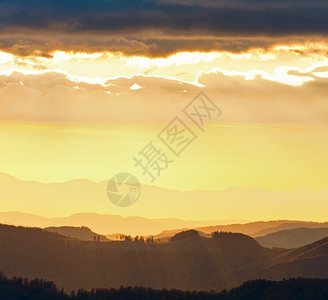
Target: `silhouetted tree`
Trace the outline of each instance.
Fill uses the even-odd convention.
[[[129,235],[127,236],[125,236],[125,241],[132,241],[132,237]]]
[[[152,237],[148,237],[146,240],[146,243],[153,244],[154,243],[153,236],[150,236]]]

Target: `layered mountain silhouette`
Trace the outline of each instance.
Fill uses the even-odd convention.
[[[52,227],[60,227],[64,226],[71,227],[80,227],[85,226],[98,233],[104,235],[116,234],[145,235],[157,234],[158,233],[165,229],[186,228],[193,228],[212,223],[218,224],[221,221],[203,221],[183,220],[171,218],[157,219],[150,219],[136,216],[124,217],[118,215],[89,213],[78,213],[65,217],[46,218],[37,215],[19,212],[0,212],[0,223],[11,225],[19,225],[31,227],[39,227],[43,228]]]
[[[234,287],[247,280],[260,278],[275,279],[280,279],[299,276],[310,277],[328,278],[328,239],[324,239],[303,247],[291,250],[281,249],[271,249],[263,247],[254,239],[244,234],[220,232],[214,233],[211,238],[190,234],[180,235],[178,239],[169,243],[161,244],[152,244],[131,241],[115,242],[82,241],[66,237],[62,235],[37,228],[29,228],[0,225],[0,269],[7,277],[18,276],[31,278],[42,278],[55,282],[58,287],[62,287],[69,291],[73,289],[83,288],[87,289],[96,288],[128,286],[144,286],[158,289],[163,288],[175,288],[185,290],[217,290]]]
[[[18,212],[0,212],[0,223],[11,225],[20,225],[24,226],[45,228],[52,227],[87,227],[94,232],[101,235],[106,235],[108,239],[113,239],[121,234],[136,235],[153,235],[155,239],[166,241],[171,237],[180,232],[189,229],[195,229],[203,235],[209,235],[215,231],[225,231],[242,233],[254,237],[261,237],[265,235],[286,229],[291,229],[303,227],[310,228],[328,228],[328,222],[313,222],[286,220],[270,221],[262,221],[243,223],[222,224],[221,221],[211,221],[181,220],[172,218],[160,219],[150,219],[136,216],[126,217],[115,215],[91,213],[77,213],[67,217],[48,218],[26,213]],[[212,226],[201,226],[207,223],[217,223]]]
[[[216,231],[226,231],[246,234],[257,239],[257,240],[262,246],[269,247],[273,247],[292,248],[305,245],[326,236],[325,232],[328,230],[328,223],[326,222],[321,223],[319,222],[293,221],[289,220],[280,220],[276,221],[261,221],[242,224],[214,225],[216,226],[198,227],[194,228],[202,234],[200,235],[207,236]],[[283,242],[284,236],[282,233],[277,235],[269,236],[270,233],[282,232],[282,228],[290,228],[294,229],[299,228],[310,228],[319,229],[316,231],[312,231],[313,235],[308,231],[302,235],[299,231],[291,231],[289,236]],[[187,229],[177,229],[173,230],[166,230],[154,236],[154,239],[164,241],[169,239],[176,234]],[[265,233],[269,233],[267,238]],[[289,238],[292,242],[287,242]],[[294,240],[296,245],[292,244]],[[295,234],[295,238],[291,236]],[[276,238],[275,242],[272,241]],[[299,243],[297,244],[295,240]],[[317,232],[317,234],[313,233]]]
[[[69,216],[78,212],[94,212],[101,214],[113,216],[111,224],[112,228],[107,227],[109,223],[98,218],[82,220],[77,215],[62,223],[56,218],[38,219],[39,224],[31,224],[31,219],[21,216],[17,219],[20,223],[14,222],[15,225],[46,227],[53,226],[86,226],[101,234],[121,233],[135,235],[153,235],[165,230],[188,228],[203,227],[220,224],[245,223],[249,220],[270,220],[274,215],[274,219],[315,220],[326,220],[328,190],[314,191],[310,190],[274,191],[258,188],[249,188],[231,187],[218,191],[206,191],[202,190],[180,191],[167,189],[150,185],[142,185],[141,196],[137,203],[129,208],[129,212],[124,211],[124,214],[131,216],[142,216],[141,221],[125,219],[126,225],[123,232],[118,229],[117,223],[122,228],[122,210],[109,201],[106,195],[107,180],[96,182],[80,179],[56,183],[42,183],[34,181],[23,181],[6,174],[0,173],[0,197],[3,201],[1,207],[2,212],[20,211],[32,214],[51,217],[56,216]],[[0,216],[0,223],[8,223],[5,219]],[[170,219],[159,219],[164,217],[170,216]],[[177,219],[199,221],[182,221]],[[12,222],[13,218],[9,218],[8,222]],[[280,230],[290,229],[292,228],[281,228]],[[109,174],[109,179],[114,174]],[[260,234],[262,236],[270,232]],[[152,218],[152,222],[147,221]]]

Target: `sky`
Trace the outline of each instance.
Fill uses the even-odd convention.
[[[99,182],[110,179],[115,173],[126,172],[134,174],[141,183],[179,191],[201,190],[222,191],[231,187],[277,191],[293,191],[298,190],[321,191],[327,189],[328,165],[328,41],[328,2],[321,0],[310,1],[208,0],[204,1],[170,0],[133,0],[115,1],[101,0],[29,1],[0,1],[0,171],[22,180],[50,183],[81,179]],[[167,161],[161,160],[163,170],[150,176],[137,162],[150,141]],[[163,142],[170,124],[179,125],[189,137],[179,153]],[[197,124],[185,110],[197,107],[203,111],[202,125]],[[212,107],[211,113],[198,105],[205,102]]]

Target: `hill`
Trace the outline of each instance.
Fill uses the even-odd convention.
[[[195,230],[186,230],[188,231],[183,231],[174,235],[170,240],[170,242],[174,242],[190,238],[195,237],[199,237],[199,232]]]
[[[282,278],[280,277],[286,278],[293,277],[328,278],[327,270],[328,268],[328,238],[324,238],[311,244],[298,248],[289,251],[279,256],[276,264],[271,266],[262,273],[263,278],[273,279]]]
[[[314,222],[296,221],[289,221],[285,222],[281,222],[278,226],[261,230],[254,235],[254,237],[258,237],[266,235],[272,233],[284,230],[289,230],[299,228],[328,228],[328,222]]]
[[[286,248],[288,249],[300,247],[314,242],[328,236],[328,228],[296,228],[296,229],[277,231],[279,232],[271,233],[261,237],[257,237],[256,239],[262,246],[267,247],[273,247]]]
[[[105,241],[109,240],[104,236],[102,235],[99,235],[87,227],[81,226],[83,227],[64,226],[60,226],[62,227],[49,227],[45,228],[46,231],[53,232],[72,238],[73,238],[86,241],[92,241],[96,240]]]

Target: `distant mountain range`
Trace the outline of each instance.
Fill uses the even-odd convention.
[[[219,290],[236,286],[247,280],[262,278],[278,280],[291,277],[328,278],[328,238],[323,239],[309,245],[292,250],[264,248],[252,238],[240,233],[217,233],[214,238],[196,236],[165,244],[148,244],[140,242],[111,242],[81,241],[36,228],[26,228],[0,225],[0,269],[7,277],[18,276],[30,278],[42,278],[53,281],[59,286],[68,290],[80,288],[90,289],[100,287],[141,286],[156,288],[175,288],[185,290]]]
[[[284,220],[280,220],[276,221],[266,221],[252,222],[244,224],[238,224],[220,225],[204,227],[198,227],[194,228],[204,236],[208,236],[215,231],[225,231],[245,234],[255,238],[262,246],[267,247],[295,248],[296,247],[302,246],[315,241],[321,238],[328,236],[328,222],[321,223],[317,222],[296,221]],[[169,238],[186,229],[177,229],[173,230],[166,230],[153,237],[155,240],[164,241],[168,241]],[[291,230],[289,234],[281,230],[284,228],[310,228],[314,231],[309,230],[299,231],[293,231]],[[266,232],[275,233],[271,234],[265,235]]]
[[[0,223],[11,225],[19,225],[31,227],[39,227],[43,228],[48,227],[72,226],[77,227],[85,226],[98,233],[104,235],[114,234],[143,235],[147,235],[156,234],[166,229],[187,228],[191,228],[198,227],[210,224],[217,224],[221,221],[188,221],[171,218],[163,219],[151,219],[140,217],[124,217],[116,215],[89,213],[80,213],[74,214],[68,217],[46,218],[35,215],[18,212],[0,212]]]
[[[123,209],[116,206],[107,199],[106,192],[107,181],[105,180],[97,183],[86,179],[78,179],[65,182],[53,183],[43,183],[32,181],[23,181],[6,174],[0,173],[0,198],[2,212],[15,211],[25,212],[31,214],[50,217],[57,216],[68,216],[80,212],[95,212],[103,215],[122,216],[141,216],[158,222],[151,222],[145,221],[138,231],[133,231],[136,227],[133,222],[122,230],[120,225],[117,231],[112,221],[113,228],[108,227],[106,221],[102,226],[100,221],[95,225],[84,223],[73,223],[80,217],[76,217],[72,222],[37,225],[42,227],[53,226],[87,226],[101,234],[110,234],[120,232],[128,234],[154,235],[164,230],[181,228],[200,227],[238,223],[245,223],[250,220],[265,220],[278,219],[307,220],[326,221],[326,211],[328,211],[328,190],[315,191],[311,190],[275,191],[258,188],[249,188],[231,187],[218,191],[206,191],[202,190],[180,191],[163,188],[150,185],[142,185],[141,197],[133,206]],[[176,220],[197,220],[192,222],[182,222]],[[121,222],[118,216],[116,222]],[[114,174],[108,174],[110,178]]]
[[[68,217],[54,218],[46,218],[30,214],[18,212],[5,212],[0,214],[0,223],[11,225],[21,225],[30,227],[51,228],[51,230],[74,238],[74,234],[78,234],[80,239],[85,240],[92,239],[94,234],[101,235],[108,239],[118,239],[122,234],[135,236],[136,235],[153,236],[155,240],[166,241],[175,234],[188,229],[195,229],[205,236],[209,235],[215,231],[225,231],[241,233],[248,235],[255,238],[265,236],[266,234],[280,231],[284,229],[293,229],[302,227],[311,228],[328,228],[328,223],[284,220],[272,221],[261,221],[242,224],[233,224],[209,226],[201,226],[207,222],[199,221],[189,221],[174,219],[150,219],[139,217],[123,217],[115,215],[103,215],[92,213],[81,213],[72,215]],[[86,238],[86,229],[80,230],[72,227],[89,227],[89,238]],[[264,237],[257,240],[265,246],[271,247],[271,245],[265,242]],[[305,239],[304,243],[301,240],[299,245],[304,245],[312,240]],[[281,245],[276,244],[272,244],[272,247],[281,247]],[[70,227],[72,232],[67,232]],[[293,248],[289,244],[287,248]],[[64,228],[58,229],[60,227]]]

